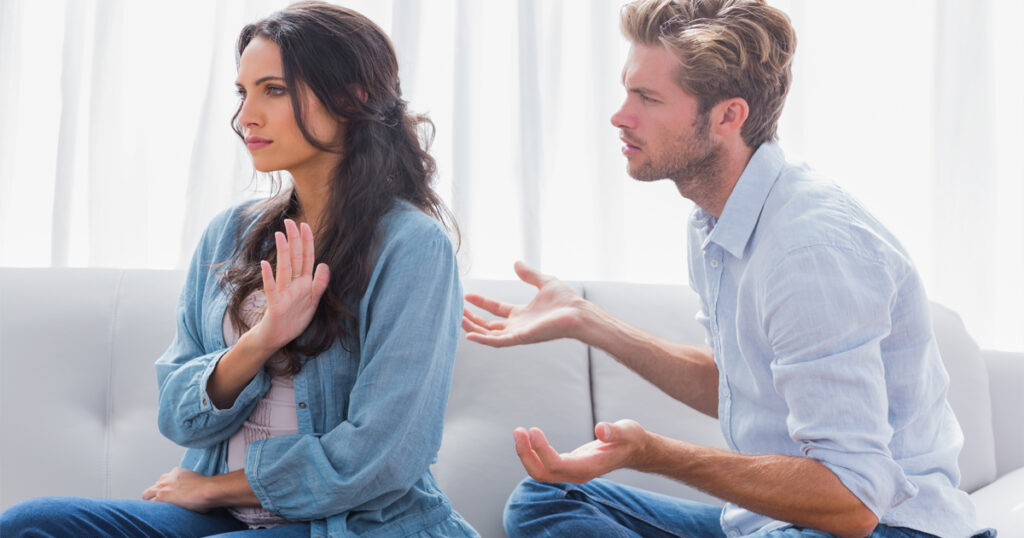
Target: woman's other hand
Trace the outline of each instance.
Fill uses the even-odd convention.
[[[215,507],[210,504],[207,492],[207,484],[210,478],[199,473],[178,467],[176,467],[167,473],[163,474],[157,482],[143,492],[142,499],[170,503],[196,512],[204,513]]]
[[[328,285],[330,275],[327,264],[322,263],[314,267],[314,241],[311,229],[305,222],[298,227],[292,219],[285,219],[286,234],[279,232],[275,233],[277,256],[276,274],[271,269],[271,264],[265,260],[261,262],[264,292],[266,299],[266,310],[262,318],[250,331],[265,348],[276,350],[282,348],[303,333],[313,318],[320,300]]]

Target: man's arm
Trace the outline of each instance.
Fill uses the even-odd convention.
[[[675,399],[703,413],[717,418],[718,394],[718,374],[711,347],[674,343],[623,322],[579,296],[569,286],[553,277],[539,273],[518,261],[515,266],[516,273],[525,282],[538,288],[538,292],[528,305],[511,305],[473,294],[465,295],[468,302],[504,319],[486,320],[468,310],[464,313],[463,324],[468,340],[497,347],[534,343],[563,338],[573,338],[604,351]]]
[[[556,453],[539,429],[517,429],[514,434],[517,453],[531,477],[539,481],[583,483],[621,467],[661,474],[695,487],[717,497],[779,520],[845,537],[862,537],[868,535],[879,523],[874,513],[843,485],[835,474],[818,461],[808,458],[777,455],[742,455],[672,439],[649,432],[633,420],[622,420],[612,424],[600,422],[595,429],[597,439],[566,454]]]

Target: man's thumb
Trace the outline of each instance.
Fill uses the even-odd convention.
[[[595,433],[598,439],[606,443],[614,441],[617,436],[617,432],[612,424],[604,422],[599,422],[595,428]]]

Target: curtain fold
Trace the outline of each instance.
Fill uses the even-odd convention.
[[[221,208],[268,191],[268,177],[253,173],[249,156],[228,125],[236,106],[234,42],[241,26],[288,4],[285,0],[185,0],[174,3],[130,2],[123,0],[0,1],[0,265],[57,266],[183,267],[208,220]],[[412,110],[429,114],[438,129],[432,150],[438,162],[437,189],[453,208],[462,232],[461,261],[465,277],[512,278],[511,263],[520,258],[562,278],[685,283],[685,222],[692,207],[669,182],[639,183],[627,177],[611,115],[625,96],[619,77],[628,47],[618,30],[619,0],[480,2],[473,0],[354,0],[339,2],[367,14],[390,33],[399,56],[403,89]],[[1024,15],[1024,4],[1013,2],[906,1],[865,0],[853,11],[841,5],[803,0],[774,0],[791,16],[799,36],[794,83],[780,126],[781,144],[793,160],[804,160],[854,194],[901,238],[919,267],[931,298],[955,308],[984,347],[1024,350],[1024,165],[1018,155],[1024,136],[1024,35],[1014,26]]]

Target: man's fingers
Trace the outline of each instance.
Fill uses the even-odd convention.
[[[503,330],[506,326],[505,322],[496,320],[487,320],[477,315],[469,309],[464,309],[464,318],[468,318],[473,324],[481,328],[493,331],[496,330]]]
[[[543,432],[538,428],[531,428],[529,432],[531,444],[533,450],[544,465],[546,469],[557,472],[557,468],[561,465],[562,459],[558,452],[550,445]]]
[[[530,435],[524,428],[516,428],[513,433],[516,452],[525,469],[532,478],[541,481],[550,481],[550,477],[543,464],[531,446]]]
[[[507,335],[496,335],[478,332],[471,332],[467,331],[466,339],[473,342],[499,348],[517,345],[517,342],[513,336]]]
[[[554,279],[554,277],[539,272],[528,266],[523,261],[516,261],[514,265],[514,269],[518,277],[523,281],[538,288],[542,287],[547,283]]]
[[[498,316],[507,318],[514,307],[510,304],[504,303],[476,294],[465,294],[465,300],[470,303],[490,313]]]

